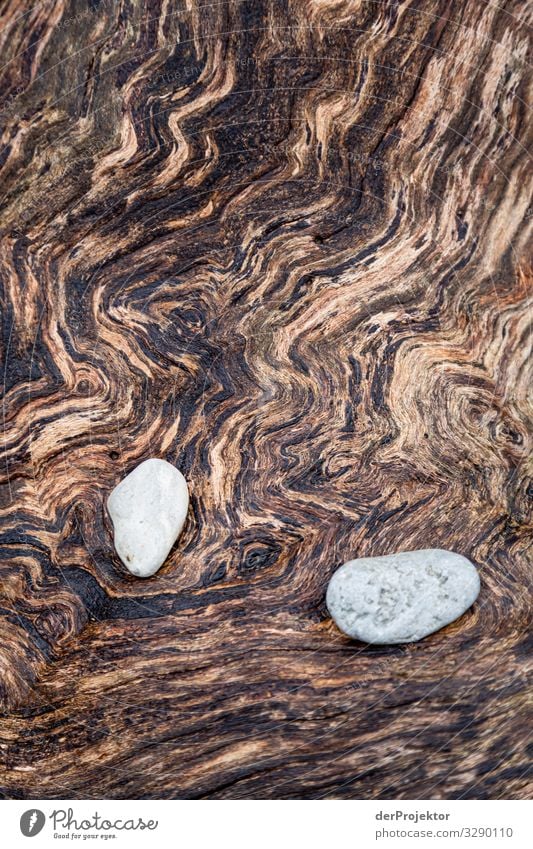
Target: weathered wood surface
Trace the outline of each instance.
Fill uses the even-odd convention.
[[[1,5],[1,251],[3,376],[2,533],[0,640],[3,710],[0,720],[1,792],[6,797],[304,798],[525,797],[528,792],[528,636],[533,485],[531,481],[530,324],[531,121],[529,112],[531,3],[476,0],[276,0],[240,2],[23,2],[8,0]],[[372,648],[344,639],[327,616],[323,596],[332,570],[347,558],[432,545],[464,553],[481,568],[480,602],[456,623],[416,645]],[[120,478],[148,455],[164,457],[184,471],[193,495],[186,530],[160,574],[145,582],[128,577],[113,550],[103,501]]]

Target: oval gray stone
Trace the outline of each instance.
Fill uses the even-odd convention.
[[[122,562],[131,573],[139,577],[149,577],[156,573],[164,562],[184,525],[188,509],[189,498],[186,480],[176,468],[164,460],[153,458],[141,463],[117,485],[108,498],[107,508],[113,524],[115,548]]]
[[[389,644],[417,641],[457,619],[471,606],[479,594],[480,584],[478,572],[472,563],[462,555],[439,549],[425,549],[348,561],[333,574],[327,589],[326,604],[335,624],[348,636],[366,643]]]

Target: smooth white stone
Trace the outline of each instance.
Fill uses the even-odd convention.
[[[473,603],[479,594],[480,586],[479,574],[473,564],[461,555],[441,549],[427,549],[348,561],[333,574],[327,590],[326,605],[337,626],[347,635],[366,643],[389,644],[417,641],[443,627],[461,616]]]
[[[167,557],[185,522],[189,500],[187,483],[180,471],[164,460],[152,458],[143,462],[116,486],[108,498],[107,507],[113,523],[115,548],[122,562],[131,573],[140,577],[149,577],[156,573]]]

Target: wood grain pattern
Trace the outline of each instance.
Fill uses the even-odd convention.
[[[524,798],[532,789],[527,747],[533,481],[531,471],[531,230],[531,3],[472,0],[234,0],[225,1],[7,0],[1,4],[1,249],[3,381],[1,478],[2,540],[0,570],[1,794],[9,798]],[[482,576],[481,599],[459,621],[415,645],[372,648],[343,638],[327,616],[324,599],[328,578],[344,559],[428,546],[457,550],[477,563]],[[118,480],[149,455],[164,457],[184,472],[193,496],[185,531],[160,574],[146,582],[128,577],[114,552],[103,502]]]

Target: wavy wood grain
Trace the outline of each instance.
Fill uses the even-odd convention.
[[[531,204],[531,3],[470,0],[323,0],[100,2],[5,2],[1,5],[1,248],[3,380],[2,537],[0,570],[1,792],[4,797],[219,798],[522,798],[531,791],[527,742],[533,481],[531,473]],[[371,648],[344,638],[328,618],[324,598],[328,578],[344,559],[428,546],[457,550],[477,563],[483,580],[480,600],[460,620],[416,645]],[[116,556],[103,504],[118,480],[149,455],[164,457],[185,473],[193,496],[186,529],[160,574],[146,582],[129,577]]]

